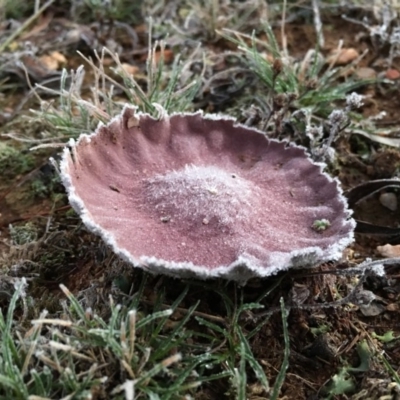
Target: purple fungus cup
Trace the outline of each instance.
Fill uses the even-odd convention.
[[[64,149],[61,165],[61,176],[71,204],[89,230],[98,235],[120,256],[134,266],[153,273],[161,273],[182,278],[194,277],[205,278],[221,277],[244,283],[251,277],[265,277],[290,268],[315,266],[325,261],[340,258],[343,249],[352,242],[355,223],[352,219],[338,182],[322,172],[322,166],[313,162],[306,154],[305,149],[289,143],[269,139],[261,132],[236,123],[232,118],[216,115],[162,113],[158,119],[137,111],[136,107],[126,106],[123,112],[106,125],[100,125],[92,135],[82,134],[76,143]]]

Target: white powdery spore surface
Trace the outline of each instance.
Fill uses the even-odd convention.
[[[154,208],[165,221],[176,221],[195,224],[201,223],[205,225],[214,222],[221,226],[229,228],[238,221],[250,216],[251,212],[251,203],[258,197],[256,187],[236,174],[227,172],[214,166],[204,166],[186,165],[183,169],[169,172],[163,175],[159,175],[144,182],[145,191],[147,200],[146,204]]]

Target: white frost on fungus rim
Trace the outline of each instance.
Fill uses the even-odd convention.
[[[304,148],[285,142],[268,139],[262,132],[236,123],[233,118],[217,115],[204,115],[200,112],[168,115],[163,111],[157,120],[131,106],[125,106],[124,110],[107,125],[100,124],[92,135],[81,134],[77,142],[64,149],[61,164],[61,177],[71,204],[89,230],[98,235],[121,257],[133,265],[154,273],[163,273],[178,277],[222,277],[243,283],[252,277],[265,277],[293,267],[313,267],[325,261],[340,258],[343,249],[352,242],[355,223],[352,219],[338,181],[323,173],[321,164],[315,164],[306,154]],[[315,221],[328,220],[330,225],[321,232],[313,228]]]

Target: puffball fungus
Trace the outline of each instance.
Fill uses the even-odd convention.
[[[61,165],[61,176],[71,204],[89,230],[101,236],[114,252],[133,265],[154,273],[163,273],[178,277],[222,277],[243,282],[254,276],[265,277],[293,267],[310,267],[341,256],[341,252],[352,241],[355,224],[351,217],[337,181],[322,172],[322,166],[312,162],[301,147],[285,142],[269,139],[261,132],[236,123],[232,118],[202,113],[163,115],[157,119],[140,112],[134,107],[126,106],[121,114],[106,125],[100,125],[92,135],[81,134],[77,142],[64,149]],[[327,221],[325,229],[315,229],[316,221]]]

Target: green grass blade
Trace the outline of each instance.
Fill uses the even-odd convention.
[[[288,320],[288,311],[285,307],[283,297],[280,301],[281,305],[281,310],[283,330],[284,342],[285,345],[284,350],[284,355],[281,367],[275,382],[271,396],[269,400],[277,400],[279,396],[280,391],[285,379],[287,369],[289,365],[290,347],[290,341],[289,336],[287,318]]]

